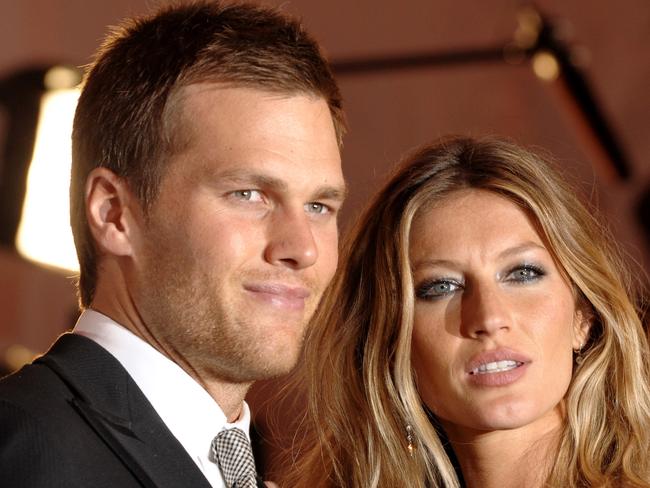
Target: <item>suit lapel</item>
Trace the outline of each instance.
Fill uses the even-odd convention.
[[[186,486],[210,488],[209,483],[181,445],[165,425],[144,395],[122,366],[111,354],[89,339],[75,334],[63,334],[48,353],[37,361],[48,366],[67,384],[73,394],[69,402],[144,487]]]

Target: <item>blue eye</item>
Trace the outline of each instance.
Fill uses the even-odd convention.
[[[539,279],[545,275],[544,269],[534,265],[522,265],[514,268],[509,271],[506,276],[506,281],[510,281],[518,283],[522,283],[527,282],[534,281]]]
[[[322,203],[316,202],[310,202],[305,205],[305,208],[308,213],[320,214],[324,214],[329,213],[331,209],[326,205]]]
[[[247,189],[243,190],[236,190],[231,193],[235,198],[240,200],[257,202],[262,200],[262,196],[260,191],[251,189]]]
[[[429,300],[438,298],[452,294],[463,288],[463,285],[451,279],[439,279],[437,280],[427,281],[417,286],[415,290],[415,294],[418,299]]]

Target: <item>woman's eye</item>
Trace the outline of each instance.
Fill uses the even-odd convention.
[[[513,269],[507,274],[506,279],[507,281],[520,282],[527,282],[536,280],[540,278],[545,274],[543,270],[537,266],[529,265],[520,266]]]
[[[416,297],[420,299],[433,299],[452,294],[462,288],[461,284],[452,280],[436,280],[432,281],[426,282],[418,286],[415,291]]]
[[[240,200],[251,201],[255,202],[262,201],[262,196],[260,191],[249,189],[244,190],[238,190],[231,193],[236,198]]]

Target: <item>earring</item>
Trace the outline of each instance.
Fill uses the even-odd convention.
[[[582,364],[584,360],[582,353],[584,345],[585,344],[581,344],[579,348],[573,350],[575,356],[574,360],[576,364],[578,366]]]
[[[406,431],[407,449],[411,458],[413,455],[413,453],[415,449],[414,442],[415,438],[413,433],[413,429],[411,425],[407,423],[406,427]]]

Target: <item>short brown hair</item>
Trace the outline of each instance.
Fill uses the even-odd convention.
[[[298,22],[272,9],[245,4],[224,5],[217,1],[196,1],[167,7],[148,17],[129,20],[108,36],[88,70],[74,119],[70,197],[71,201],[71,224],[80,265],[79,294],[81,307],[87,307],[93,299],[97,276],[97,254],[85,217],[84,188],[88,174],[94,167],[105,167],[126,180],[146,211],[157,195],[159,185],[168,157],[176,149],[170,121],[174,95],[182,87],[201,82],[219,82],[285,93],[308,93],[327,100],[340,146],[345,127],[340,91],[316,42]]]

